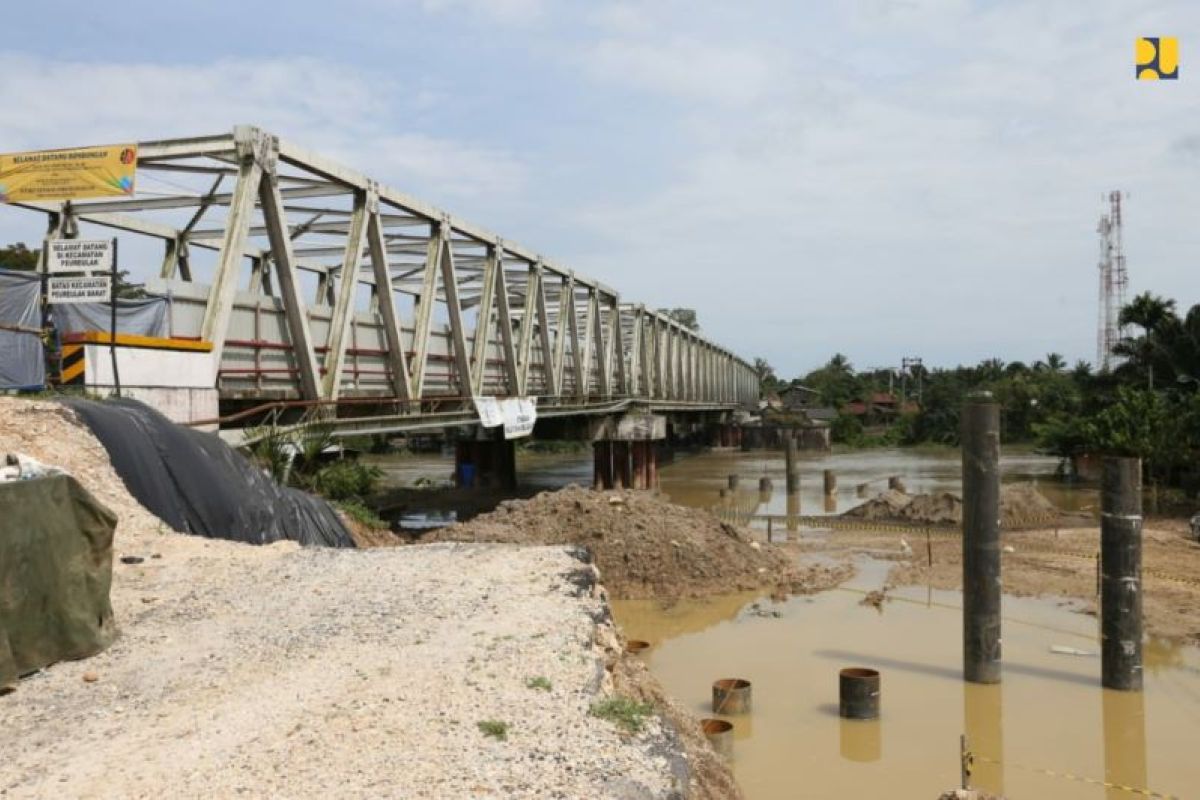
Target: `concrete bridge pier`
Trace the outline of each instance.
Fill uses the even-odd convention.
[[[646,490],[658,488],[657,452],[653,441],[619,441],[608,440],[593,442],[594,458],[594,488],[599,490],[620,489]]]
[[[455,484],[463,488],[487,488],[511,491],[517,488],[514,441],[497,438],[474,438],[457,440],[455,450]]]
[[[713,426],[710,438],[710,446],[716,448],[740,448],[742,445],[742,426],[724,423]]]
[[[593,436],[594,470],[593,487],[598,490],[622,489],[651,490],[659,488],[657,442],[666,438],[666,417],[647,414],[628,414],[619,418],[608,418],[601,423]]]

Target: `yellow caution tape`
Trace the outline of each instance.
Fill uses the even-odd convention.
[[[1155,800],[1183,800],[1179,796],[1157,792],[1146,788],[1111,782],[1066,771],[1026,765],[1014,762],[1003,762],[969,751],[964,755],[974,761],[978,761],[995,765],[1011,767],[1051,777],[1083,783],[1121,791],[1140,797],[1155,798]]]

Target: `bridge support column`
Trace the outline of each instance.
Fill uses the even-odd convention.
[[[649,490],[658,489],[657,451],[653,441],[620,441],[607,440],[593,442],[594,462],[594,488],[598,490],[624,489]]]
[[[513,441],[500,439],[492,440],[460,440],[456,443],[455,464],[455,484],[463,488],[486,488],[508,490],[515,490],[517,486],[515,463],[515,445]]]
[[[594,464],[594,488],[598,490],[624,489],[651,490],[658,488],[658,455],[656,442],[666,437],[665,417],[642,414],[629,414],[619,419],[605,420],[595,433],[593,442]]]
[[[716,425],[712,429],[710,439],[710,446],[716,448],[741,448],[743,439],[741,426],[731,424],[721,423]]]

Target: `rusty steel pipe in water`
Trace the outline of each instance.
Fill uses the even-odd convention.
[[[989,392],[978,392],[969,397],[962,409],[962,484],[963,498],[962,521],[964,679],[976,683],[998,683],[1001,679],[1001,557],[1000,530],[1000,410]]]
[[[627,653],[635,655],[640,654],[650,648],[650,643],[646,641],[631,639],[626,642],[625,648]]]
[[[1102,683],[1105,688],[1126,691],[1141,691],[1143,687],[1142,640],[1142,500],[1141,459],[1109,457],[1103,461],[1102,494],[1100,579]]]
[[[733,723],[720,719],[706,718],[701,720],[701,729],[712,749],[727,759],[732,758],[733,750]]]
[[[870,720],[878,718],[880,703],[880,673],[874,669],[859,667],[842,668],[839,673],[839,715],[845,719]]]
[[[712,686],[712,708],[714,713],[728,715],[750,713],[752,707],[751,696],[751,684],[748,680],[734,678],[716,680]]]
[[[823,476],[824,493],[826,496],[837,495],[837,476],[834,470],[830,469],[824,469]]]

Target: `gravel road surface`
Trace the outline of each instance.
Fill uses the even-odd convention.
[[[304,550],[287,543],[259,548],[162,532],[118,541],[117,555],[142,555],[142,564],[115,563],[113,599],[122,635],[111,649],[86,661],[58,664],[20,682],[16,691],[0,699],[0,795],[7,797],[150,797],[671,798],[687,785],[687,764],[669,727],[652,717],[643,732],[630,736],[588,712],[593,703],[613,691],[607,664],[618,646],[593,571],[565,548],[453,543],[363,551]],[[506,723],[504,739],[483,734],[479,722]]]

